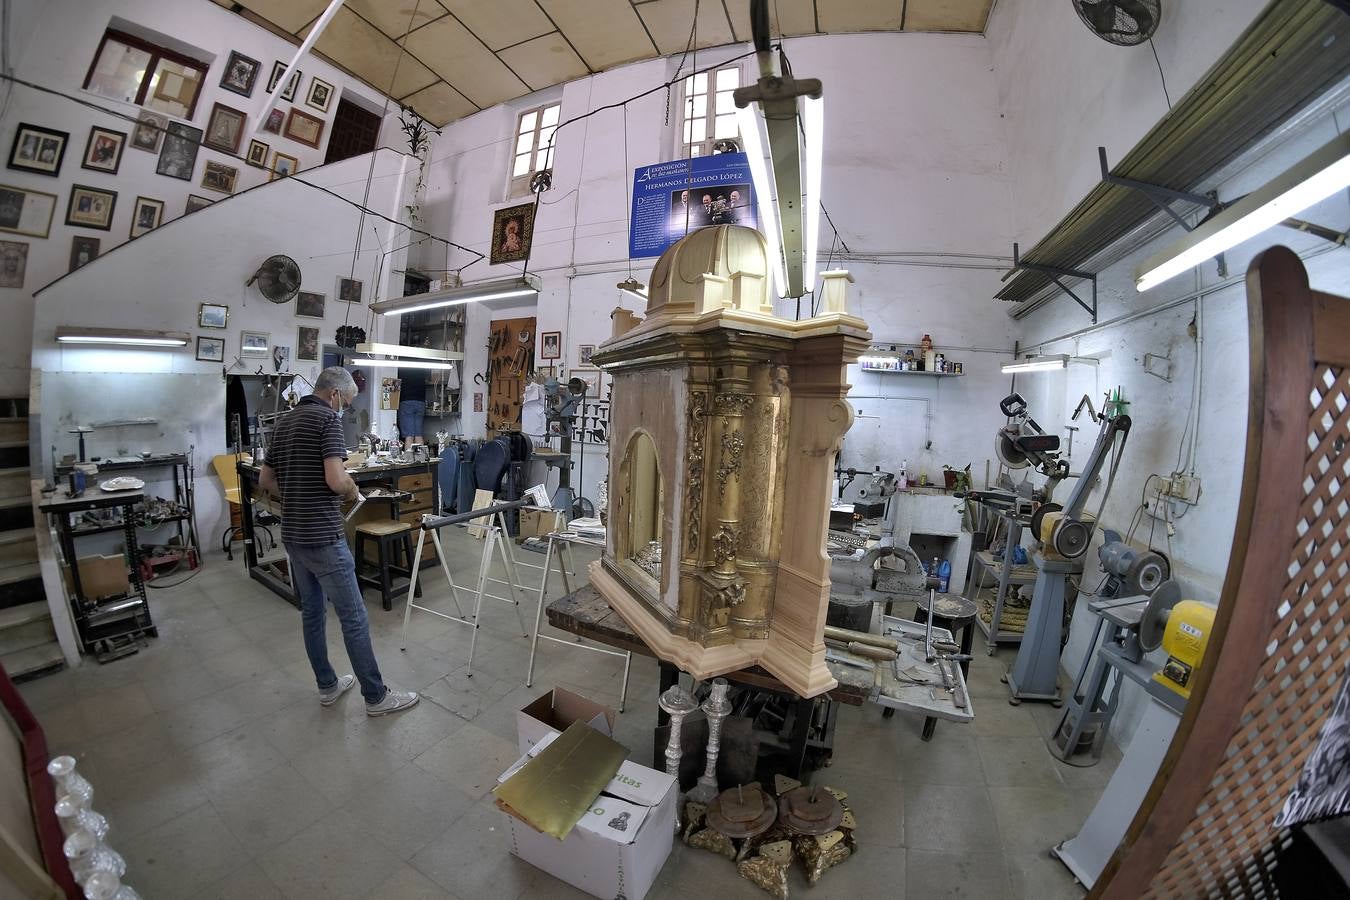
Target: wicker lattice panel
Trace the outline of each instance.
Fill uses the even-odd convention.
[[[1267,656],[1245,706],[1241,724],[1192,819],[1150,886],[1149,896],[1165,898],[1219,896],[1277,897],[1271,875],[1275,855],[1288,836],[1272,824],[1297,780],[1339,686],[1350,643],[1350,447],[1350,370],[1320,367],[1314,376],[1299,522],[1288,569],[1289,580],[1279,600],[1278,621],[1265,648]]]

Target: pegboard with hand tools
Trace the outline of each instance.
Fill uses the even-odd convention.
[[[520,430],[522,397],[528,377],[535,367],[534,352],[536,337],[534,316],[491,321],[488,339],[488,363],[487,431],[490,438],[501,432]]]

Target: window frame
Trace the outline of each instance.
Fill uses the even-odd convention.
[[[676,159],[684,159],[714,155],[713,146],[721,140],[734,140],[743,152],[744,148],[738,125],[735,136],[730,138],[715,138],[716,110],[716,97],[719,92],[716,87],[716,77],[721,72],[731,70],[737,72],[737,87],[744,87],[745,69],[738,63],[731,63],[703,73],[692,73],[680,80],[679,87],[679,114],[674,123],[674,138]],[[687,121],[697,121],[690,114],[692,98],[688,92],[689,79],[704,73],[708,77],[710,91],[705,94],[709,99],[702,118],[705,124],[705,138],[701,141],[684,141],[684,126]],[[691,152],[695,145],[701,150],[697,155]]]
[[[166,48],[146,39],[122,30],[110,27],[105,30],[90,64],[81,88],[87,91],[109,38],[152,55],[132,103],[142,108],[150,85],[161,59],[199,71],[201,75],[185,118],[190,121],[194,118],[210,66],[208,62]]]
[[[561,123],[561,109],[562,101],[560,99],[522,110],[515,116],[516,124],[512,132],[507,168],[508,179],[507,188],[508,200],[531,195],[530,182],[538,172],[545,171],[551,172],[557,149],[556,137],[548,153],[548,165],[543,168],[535,168],[542,147],[539,140],[540,132],[545,128],[552,127],[554,136]],[[521,176],[514,174],[517,159],[524,154],[518,152],[519,139],[522,135],[521,124],[525,117],[532,113],[536,114],[530,152],[531,168]],[[559,120],[551,126],[543,126],[543,121],[545,111],[557,107]]]

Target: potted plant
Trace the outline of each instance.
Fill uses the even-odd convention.
[[[957,469],[949,465],[943,465],[945,488],[952,491],[964,493],[971,488],[970,462],[962,469]]]

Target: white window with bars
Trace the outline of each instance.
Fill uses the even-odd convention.
[[[551,170],[554,150],[552,139],[560,120],[560,104],[554,104],[525,111],[519,117],[513,156],[509,192],[512,197],[530,194],[530,180],[536,173]]]
[[[724,140],[733,140],[740,144],[733,92],[740,84],[741,73],[739,66],[731,65],[710,72],[693,74],[684,80],[681,133],[681,158],[712,155],[717,142]]]

